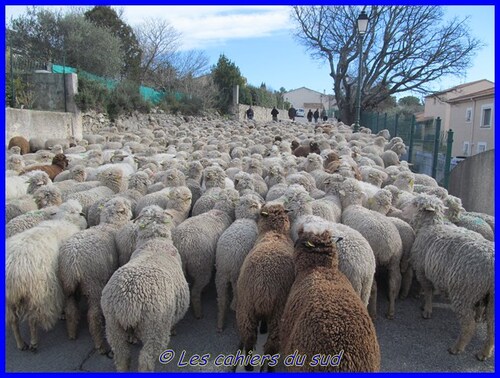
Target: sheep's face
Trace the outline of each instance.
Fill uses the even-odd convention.
[[[442,223],[445,207],[440,199],[434,196],[426,194],[418,194],[403,210],[403,215],[405,219],[411,219],[411,224],[414,229],[417,230],[422,226]]]
[[[134,221],[137,226],[137,243],[141,244],[143,241],[158,237],[171,239],[171,231],[174,226],[172,215],[167,211],[156,206],[154,207],[149,207],[148,211],[140,214],[138,218]]]
[[[40,209],[50,206],[58,206],[63,202],[61,192],[55,187],[42,187],[35,191],[33,195],[35,202],[39,210]]]
[[[50,180],[50,179],[47,173],[43,172],[36,172],[29,178],[28,183],[27,193],[29,194],[33,194],[37,189],[48,184]]]
[[[307,224],[306,227],[308,227],[308,231],[304,231],[304,228],[299,229],[298,234],[298,238],[295,244],[296,247],[299,252],[303,252],[309,254],[313,253],[316,254],[331,254],[336,253],[336,247],[335,242],[329,230],[321,230],[320,226],[317,231],[314,229],[314,225]]]
[[[62,170],[66,169],[69,164],[69,162],[67,158],[64,154],[60,153],[55,155],[52,161],[52,164],[55,165],[59,166]]]

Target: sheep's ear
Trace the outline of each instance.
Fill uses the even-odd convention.
[[[261,211],[260,215],[264,217],[268,217],[269,215],[269,213],[268,212],[264,210],[265,211]]]
[[[343,240],[343,237],[333,237],[333,241],[336,243],[337,243]]]
[[[285,213],[286,213],[289,214],[287,213],[293,212],[293,210],[288,208],[286,208],[284,209]]]
[[[347,195],[346,194],[344,190],[339,190],[339,194],[343,196]]]

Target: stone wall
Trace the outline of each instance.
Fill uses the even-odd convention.
[[[22,136],[28,140],[31,138],[38,137],[45,140],[51,138],[67,138],[71,136],[75,137],[77,140],[81,140],[83,135],[82,121],[82,117],[80,112],[75,113],[43,111],[6,108],[6,147],[11,138],[15,136]]]
[[[449,185],[449,193],[461,199],[464,208],[468,211],[482,212],[490,215],[494,215],[494,183],[495,179],[494,174],[494,150],[490,150],[465,159],[461,162],[451,171]]]

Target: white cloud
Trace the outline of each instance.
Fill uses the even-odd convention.
[[[182,6],[118,6],[114,9],[123,8],[123,20],[133,27],[137,26],[147,19],[152,18],[161,18],[166,20],[182,34],[183,43],[181,49],[185,50],[194,49],[202,49],[222,45],[228,40],[235,39],[255,38],[268,36],[276,32],[291,29],[291,23],[289,19],[290,7],[286,6]],[[12,16],[16,17],[26,12],[26,6],[6,6],[7,20]],[[42,6],[51,10],[60,9],[64,12],[71,6]]]
[[[164,18],[175,28],[182,33],[183,39],[182,49],[201,49],[223,44],[230,39],[238,39],[264,37],[278,31],[290,29],[289,12],[289,7],[283,6],[139,6],[125,6],[125,16],[131,26],[137,25],[148,18]]]

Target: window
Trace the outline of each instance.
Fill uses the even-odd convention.
[[[487,128],[491,128],[492,124],[492,106],[493,105],[489,104],[487,105],[483,105],[481,108],[481,120],[480,127]]]
[[[463,148],[463,155],[465,156],[469,156],[469,149],[470,145],[468,141],[466,141],[465,143],[464,141]]]
[[[477,153],[480,153],[486,151],[487,145],[487,143],[485,142],[478,142],[477,149]]]
[[[466,123],[470,123],[472,120],[472,108],[467,108],[466,111]]]

